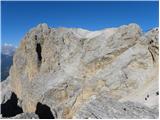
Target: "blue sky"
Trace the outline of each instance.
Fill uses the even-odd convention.
[[[153,27],[157,27],[159,22],[158,18],[158,2],[154,1],[140,1],[142,2],[134,1],[130,2],[124,1],[114,2],[116,1],[109,2],[105,1],[101,2],[85,2],[87,1],[79,2],[66,2],[58,2],[54,1],[42,2],[35,2],[31,1],[25,2],[24,1],[18,2],[14,2],[8,1],[10,2],[2,2],[1,13],[2,21],[1,26],[2,24],[2,44],[7,43],[12,44],[18,46],[25,34],[28,30],[40,23],[47,23],[51,27],[77,27],[84,28],[90,30],[97,30],[110,27],[117,27],[121,25],[132,23],[136,23],[140,25],[144,32],[145,31]]]

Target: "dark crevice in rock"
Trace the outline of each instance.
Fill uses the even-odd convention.
[[[35,40],[37,40],[37,35],[35,35]]]
[[[154,45],[151,46],[155,48],[158,50],[159,50],[159,47],[158,47]]]
[[[40,119],[54,119],[55,118],[52,113],[50,109],[50,107],[46,106],[48,105],[42,104],[38,102],[35,113],[39,116]]]
[[[150,49],[149,47],[148,49],[152,57],[153,63],[155,62],[155,59],[153,54],[151,50]]]
[[[23,112],[22,108],[17,105],[18,103],[18,99],[15,93],[12,92],[11,98],[5,103],[3,104],[1,104],[1,111],[2,117],[12,117],[17,115],[18,114],[23,113]]]
[[[90,113],[97,119],[101,119],[99,118],[93,113]]]
[[[153,40],[152,40],[148,43],[152,44],[153,42]]]
[[[38,57],[38,61],[41,62],[42,58],[41,53],[42,49],[41,51],[41,47],[40,43],[37,43],[36,48],[37,55]]]

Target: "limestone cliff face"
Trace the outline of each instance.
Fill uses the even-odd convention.
[[[158,35],[159,31],[157,27],[146,33],[143,33],[138,25],[134,24],[125,25],[118,28],[112,28],[99,31],[93,31],[93,32],[81,29],[54,28],[50,28],[45,24],[41,24],[30,30],[25,36],[15,54],[10,72],[10,88],[17,96],[21,101],[23,112],[35,112],[38,102],[49,106],[55,118],[70,118],[93,117],[93,115],[82,115],[86,112],[82,112],[83,109],[89,109],[87,102],[95,99],[90,99],[94,96],[97,100],[101,94],[104,97],[109,96],[117,102],[117,106],[122,103],[122,107],[125,101],[130,101],[135,103],[139,102],[140,104],[150,107],[148,109],[158,105],[158,97],[156,93],[158,90],[158,58],[159,54]],[[107,114],[101,116],[101,117],[110,118]],[[104,103],[108,101],[102,101],[102,106]],[[142,113],[141,117],[147,113]],[[145,99],[148,94],[149,98]],[[99,113],[99,110],[94,112]],[[126,118],[132,118],[130,117],[126,116]],[[135,111],[131,111],[131,113]]]

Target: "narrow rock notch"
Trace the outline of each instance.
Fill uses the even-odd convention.
[[[50,109],[51,108],[46,105],[42,104],[38,102],[35,113],[39,116],[40,119],[54,119],[54,117]]]
[[[42,59],[41,52],[41,47],[40,43],[37,43],[36,47],[37,57],[38,55],[38,60],[40,63]]]

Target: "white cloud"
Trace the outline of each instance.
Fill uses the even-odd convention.
[[[13,46],[13,45],[8,43],[4,43],[4,46]]]
[[[12,44],[8,43],[4,43],[4,44],[1,45],[4,46],[5,46],[17,48],[17,46],[15,46]]]

